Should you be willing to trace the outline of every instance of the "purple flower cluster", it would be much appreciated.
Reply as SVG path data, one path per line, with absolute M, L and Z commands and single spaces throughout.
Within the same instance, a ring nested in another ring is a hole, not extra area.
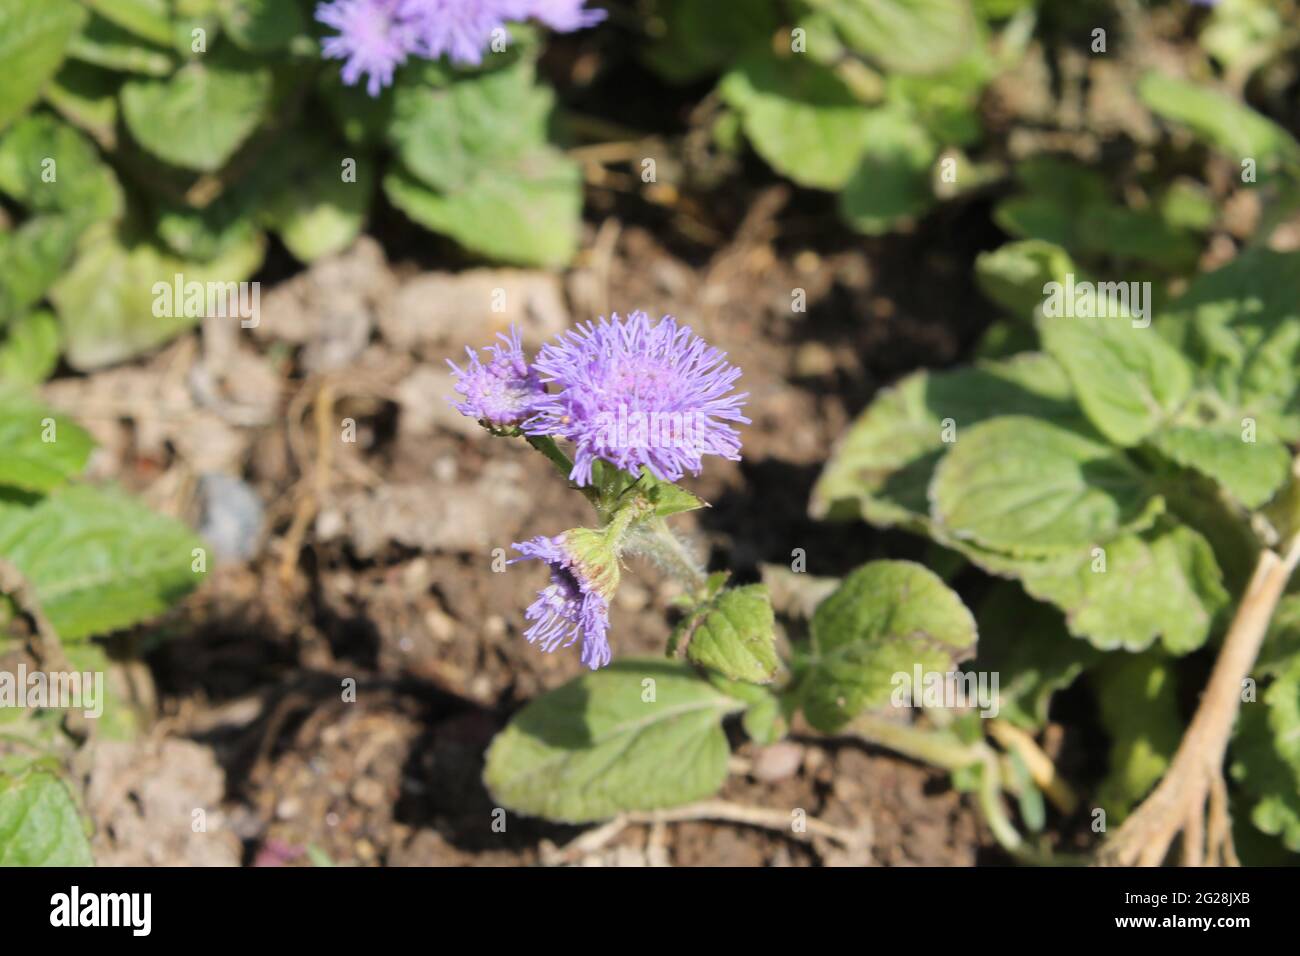
M 622 320 L 618 315 L 579 327 L 543 348 L 533 366 L 543 381 L 557 388 L 537 402 L 537 415 L 524 425 L 526 432 L 564 438 L 575 443 L 574 466 L 570 478 L 581 487 L 591 483 L 593 463 L 600 458 L 636 475 L 643 467 L 662 480 L 677 481 L 687 472 L 699 475 L 706 453 L 738 461 L 740 446 L 738 431 L 727 422 L 749 424 L 741 410 L 748 393 L 734 393 L 733 388 L 742 371 L 727 362 L 725 353 L 708 345 L 688 327 L 680 327 L 670 315 L 654 324 L 644 312 L 635 312 Z
M 535 371 L 530 368 L 524 355 L 518 330 L 512 328 L 509 336 L 498 334 L 502 344 L 487 346 L 491 359 L 484 365 L 475 351 L 467 347 L 468 367 L 463 370 L 448 360 L 456 380 L 454 388 L 465 397 L 465 401 L 452 403 L 463 414 L 498 428 L 517 425 L 530 418 L 545 395 L 545 391 Z
M 600 575 L 578 558 L 568 545 L 571 532 L 553 537 L 540 536 L 512 546 L 524 556 L 511 562 L 532 559 L 543 560 L 550 567 L 550 583 L 539 591 L 537 597 L 525 612 L 525 619 L 533 623 L 525 633 L 526 639 L 549 653 L 560 647 L 569 647 L 582 637 L 581 662 L 594 670 L 609 664 L 612 654 L 607 638 L 609 604 L 608 586 L 602 586 Z
M 594 25 L 604 19 L 605 11 L 585 9 L 586 0 L 332 0 L 318 5 L 315 19 L 339 32 L 325 39 L 322 50 L 324 57 L 344 60 L 342 75 L 344 82 L 353 86 L 365 74 L 367 92 L 373 97 L 392 82 L 393 72 L 411 55 L 435 59 L 446 56 L 456 64 L 479 65 L 497 29 L 504 29 L 507 23 L 534 19 L 555 30 L 569 32 Z
M 467 367 L 452 366 L 456 390 L 464 399 L 454 404 L 462 413 L 495 428 L 518 427 L 524 434 L 568 440 L 573 446 L 571 480 L 580 486 L 591 485 L 593 463 L 601 459 L 637 476 L 643 471 L 672 482 L 688 471 L 698 475 L 704 454 L 739 460 L 741 438 L 733 425 L 750 422 L 741 412 L 748 394 L 733 391 L 741 370 L 727 362 L 726 356 L 667 315 L 655 323 L 643 311 L 584 324 L 544 346 L 530 366 L 516 330 L 491 347 L 486 364 L 470 349 Z M 627 524 L 618 529 L 574 529 L 554 537 L 539 537 L 513 546 L 524 556 L 514 560 L 539 559 L 550 567 L 551 579 L 528 610 L 528 640 L 548 651 L 583 640 L 582 661 L 594 669 L 609 663 L 608 603 L 618 584 L 619 539 Z

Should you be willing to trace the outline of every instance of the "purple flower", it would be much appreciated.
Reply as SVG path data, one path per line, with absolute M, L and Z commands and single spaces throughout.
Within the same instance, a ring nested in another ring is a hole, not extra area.
M 740 435 L 727 422 L 749 424 L 741 410 L 748 393 L 733 393 L 733 386 L 742 371 L 726 361 L 726 354 L 710 346 L 669 315 L 654 324 L 643 311 L 623 319 L 616 315 L 565 333 L 557 343 L 544 346 L 533 366 L 543 382 L 556 384 L 559 390 L 542 396 L 536 405 L 537 415 L 523 424 L 526 433 L 559 436 L 575 443 L 574 466 L 569 478 L 582 487 L 591 483 L 593 462 L 600 458 L 636 475 L 643 466 L 660 479 L 676 481 L 687 471 L 699 475 L 703 455 L 711 454 L 734 460 L 740 459 Z
M 315 16 L 318 21 L 339 31 L 338 35 L 325 38 L 322 47 L 324 57 L 344 60 L 342 78 L 347 85 L 355 85 L 364 74 L 368 76 L 366 90 L 372 97 L 377 96 L 382 88 L 391 84 L 395 68 L 405 62 L 408 55 L 416 51 L 418 36 L 415 23 L 400 10 L 404 0 L 334 0 L 317 6 Z
M 498 333 L 501 344 L 488 346 L 486 350 L 492 357 L 484 365 L 475 351 L 467 347 L 469 362 L 464 370 L 448 359 L 456 381 L 454 387 L 466 400 L 452 403 L 462 414 L 497 427 L 507 427 L 520 424 L 534 413 L 540 401 L 545 398 L 545 389 L 534 370 L 530 369 L 523 352 L 518 329 L 512 326 L 509 335 Z
M 550 568 L 550 583 L 539 591 L 537 597 L 525 612 L 526 620 L 533 622 L 525 633 L 526 639 L 549 653 L 560 647 L 569 647 L 582 638 L 581 662 L 594 670 L 609 664 L 612 654 L 607 638 L 609 601 L 617 587 L 619 576 L 618 559 L 605 534 L 589 529 L 574 529 L 554 537 L 540 536 L 512 546 L 524 556 L 510 562 L 534 559 L 543 560 Z
M 584 8 L 587 0 L 504 0 L 507 18 L 513 20 L 534 19 L 559 32 L 570 32 L 596 25 L 606 18 L 605 10 Z
M 401 0 L 401 11 L 418 24 L 420 55 L 433 59 L 446 55 L 456 64 L 481 65 L 484 52 L 489 48 L 494 30 L 504 29 L 509 7 L 514 0 Z

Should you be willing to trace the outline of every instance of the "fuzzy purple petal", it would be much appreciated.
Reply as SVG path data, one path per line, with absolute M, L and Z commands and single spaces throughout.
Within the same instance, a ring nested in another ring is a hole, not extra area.
M 317 6 L 315 16 L 319 22 L 338 31 L 337 35 L 326 37 L 322 45 L 323 57 L 344 60 L 341 76 L 346 84 L 355 85 L 364 76 L 368 77 L 366 87 L 370 96 L 377 96 L 382 88 L 391 84 L 394 72 L 416 48 L 418 38 L 413 24 L 400 10 L 403 0 L 334 0 Z
M 499 334 L 500 344 L 488 346 L 489 362 L 483 363 L 476 352 L 467 348 L 468 361 L 465 369 L 448 360 L 456 381 L 454 387 L 464 397 L 464 401 L 452 403 L 462 414 L 497 427 L 506 427 L 519 424 L 531 416 L 545 396 L 545 390 L 535 371 L 530 368 L 524 355 L 518 330 L 512 327 L 509 335 Z
M 740 459 L 740 435 L 730 423 L 749 424 L 741 409 L 748 394 L 733 391 L 741 370 L 726 361 L 726 354 L 709 345 L 670 316 L 653 323 L 644 312 L 634 312 L 625 319 L 616 315 L 565 333 L 557 343 L 545 345 L 532 366 L 544 382 L 557 387 L 537 403 L 537 415 L 523 425 L 527 433 L 559 436 L 574 443 L 572 480 L 581 486 L 591 484 L 593 463 L 600 458 L 636 475 L 643 466 L 660 479 L 677 481 L 686 473 L 699 474 L 705 454 L 736 460 Z
M 611 662 L 612 654 L 607 638 L 608 622 L 608 603 L 592 582 L 586 579 L 565 547 L 563 534 L 553 537 L 540 536 L 512 546 L 524 556 L 510 562 L 532 559 L 542 560 L 550 567 L 550 583 L 539 591 L 537 597 L 525 612 L 525 619 L 533 623 L 525 633 L 526 639 L 549 653 L 560 647 L 569 647 L 582 638 L 581 662 L 594 670 Z

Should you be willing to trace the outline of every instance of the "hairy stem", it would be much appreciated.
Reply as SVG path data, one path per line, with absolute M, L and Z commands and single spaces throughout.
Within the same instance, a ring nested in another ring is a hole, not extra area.
M 708 577 L 705 570 L 683 541 L 674 534 L 662 517 L 653 517 L 639 525 L 628 549 L 632 553 L 647 557 L 680 582 L 692 593 L 702 593 L 706 589 Z

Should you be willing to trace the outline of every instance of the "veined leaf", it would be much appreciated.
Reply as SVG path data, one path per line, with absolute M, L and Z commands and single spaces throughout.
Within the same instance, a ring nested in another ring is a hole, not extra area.
M 650 810 L 679 805 L 710 796 L 720 788 L 726 776 L 729 748 L 720 724 L 723 717 L 744 707 L 683 666 L 659 661 L 626 660 L 578 678 L 528 704 L 494 740 L 488 752 L 484 781 L 494 800 L 512 810 L 561 822 L 582 823 L 605 819 L 627 810 Z
M 46 759 L 32 761 L 17 757 L 0 759 L 0 867 L 22 867 L 41 866 L 82 867 L 94 865 L 86 828 L 68 787 L 60 775 L 54 761 Z
M 193 570 L 193 550 L 203 545 L 186 526 L 156 513 L 121 492 L 72 485 L 54 491 L 31 506 L 0 509 L 0 555 L 15 564 L 31 583 L 52 625 L 64 640 L 77 640 L 129 627 L 161 614 L 198 585 L 202 575 Z
M 783 60 L 765 52 L 747 55 L 722 78 L 718 90 L 723 99 L 741 114 L 745 132 L 758 154 L 776 170 L 803 186 L 836 191 L 845 186 L 861 162 L 868 132 L 868 111 L 831 69 L 797 54 Z
M 63 59 L 68 44 L 85 20 L 85 9 L 71 0 L 0 0 L 0 130 L 22 114 L 37 100 L 44 85 L 57 70 Z
M 1053 359 L 1041 354 L 1024 354 L 1004 361 L 982 362 L 973 367 L 949 372 L 916 372 L 881 393 L 840 440 L 813 491 L 810 509 L 814 516 L 842 515 L 847 509 L 876 525 L 901 525 L 922 531 L 928 526 L 929 506 L 927 496 L 935 466 L 952 440 L 965 435 L 968 428 L 996 415 L 1020 414 L 1063 423 L 1084 424 L 1063 371 Z
M 811 653 L 799 688 L 807 720 L 824 733 L 835 732 L 865 710 L 888 704 L 902 674 L 910 682 L 917 666 L 925 673 L 954 671 L 958 662 L 974 653 L 977 636 L 975 620 L 960 598 L 926 567 L 907 561 L 873 561 L 855 570 L 817 608 L 811 624 Z
M 1281 442 L 1267 438 L 1244 442 L 1241 429 L 1204 427 L 1177 425 L 1159 429 L 1147 438 L 1149 444 L 1163 455 L 1177 464 L 1194 470 L 1216 481 L 1245 508 L 1254 509 L 1268 502 L 1285 482 L 1290 472 L 1291 454 Z
M 1111 441 L 1128 448 L 1161 426 L 1187 397 L 1192 385 L 1192 372 L 1185 359 L 1150 327 L 1135 327 L 1128 316 L 1084 317 L 1040 316 L 1037 325 L 1044 347 L 1066 369 L 1079 402 L 1094 426 Z
M 133 78 L 123 85 L 121 96 L 123 116 L 134 139 L 153 155 L 179 168 L 211 173 L 221 168 L 258 126 L 271 99 L 272 81 L 271 71 L 262 64 L 218 52 L 190 62 L 165 79 Z
M 1164 774 L 1181 739 L 1183 724 L 1178 708 L 1174 673 L 1167 659 L 1155 653 L 1109 656 L 1102 665 L 1098 701 L 1102 722 L 1111 738 L 1109 770 L 1098 791 L 1097 799 L 1106 810 L 1111 824 L 1123 820 L 1131 809 Z
M 690 612 L 674 631 L 668 653 L 679 653 L 683 645 L 688 659 L 697 665 L 718 671 L 731 680 L 753 683 L 768 683 L 774 679 L 780 666 L 774 643 L 774 616 L 765 584 L 754 584 L 724 590 Z
M 0 492 L 6 487 L 27 492 L 46 492 L 79 473 L 84 468 L 94 444 L 88 433 L 72 422 L 31 398 L 21 388 L 0 384 L 0 446 L 4 451 L 0 458 Z
M 1163 501 L 1153 495 L 1143 474 L 1117 450 L 1078 431 L 1026 416 L 1001 416 L 966 429 L 936 469 L 930 491 L 934 519 L 946 535 L 993 550 L 1022 555 L 1049 555 L 1085 549 L 1125 531 L 1146 528 L 1163 508 Z
M 953 65 L 963 57 L 976 40 L 976 22 L 968 0 L 813 0 L 813 7 L 825 12 L 851 47 L 871 58 L 887 70 L 905 73 L 933 73 Z
M 1072 563 L 1044 563 L 1036 568 L 1024 567 L 1020 576 L 1027 592 L 1064 610 L 1069 631 L 1100 649 L 1144 650 L 1160 639 L 1169 654 L 1185 654 L 1205 644 L 1218 613 L 1228 605 L 1229 597 L 1213 552 L 1205 538 L 1189 527 L 1162 522 L 1148 532 L 1124 534 L 1094 548 L 1081 549 Z

